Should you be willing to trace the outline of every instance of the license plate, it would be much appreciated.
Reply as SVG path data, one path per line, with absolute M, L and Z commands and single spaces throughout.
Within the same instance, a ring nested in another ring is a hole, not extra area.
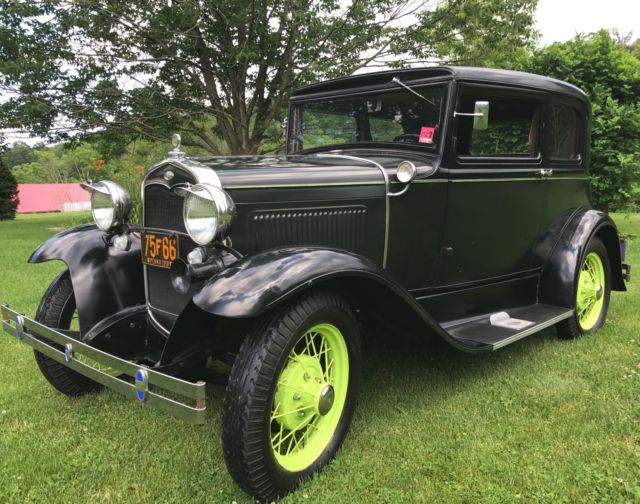
M 141 242 L 142 262 L 148 265 L 163 268 L 170 268 L 172 263 L 179 255 L 179 248 L 178 235 L 172 235 L 165 233 L 141 231 Z

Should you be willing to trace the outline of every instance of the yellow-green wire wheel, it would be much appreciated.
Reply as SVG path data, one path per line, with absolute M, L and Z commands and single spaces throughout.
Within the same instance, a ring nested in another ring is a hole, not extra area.
M 604 295 L 606 287 L 606 282 L 603 262 L 599 255 L 595 252 L 588 253 L 583 261 L 578 279 L 578 284 L 576 298 L 576 308 L 578 320 L 581 328 L 585 332 L 590 330 L 595 326 L 599 319 L 604 305 Z
M 312 465 L 326 448 L 334 434 L 342 413 L 347 395 L 349 376 L 349 357 L 347 347 L 341 332 L 335 325 L 327 323 L 313 325 L 303 334 L 290 352 L 285 367 L 278 378 L 271 413 L 271 444 L 275 458 L 282 467 L 290 471 L 301 471 Z
M 257 324 L 243 342 L 231 372 L 223 406 L 222 437 L 225 460 L 233 478 L 243 489 L 258 499 L 272 500 L 292 490 L 300 480 L 319 470 L 333 458 L 347 433 L 353 413 L 358 385 L 361 355 L 359 329 L 353 310 L 342 296 L 331 292 L 314 292 L 296 300 Z
M 574 287 L 575 291 L 575 306 L 574 315 L 558 325 L 558 336 L 563 339 L 574 339 L 584 334 L 595 332 L 604 324 L 608 308 L 611 286 L 611 276 L 609 259 L 606 247 L 599 238 L 593 237 L 585 249 L 575 281 Z

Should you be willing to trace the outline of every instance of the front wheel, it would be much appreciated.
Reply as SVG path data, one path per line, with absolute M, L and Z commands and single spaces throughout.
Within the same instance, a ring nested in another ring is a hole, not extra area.
M 69 271 L 65 270 L 54 279 L 45 293 L 41 301 L 36 314 L 35 320 L 49 327 L 56 329 L 76 329 L 75 325 L 77 316 L 76 303 L 74 292 L 70 277 Z M 62 393 L 71 397 L 84 395 L 102 389 L 101 385 L 59 363 L 53 359 L 39 352 L 34 350 L 35 359 L 38 366 L 43 375 L 52 386 Z
M 558 324 L 558 334 L 561 339 L 575 339 L 582 335 L 595 332 L 603 326 L 606 319 L 609 303 L 611 288 L 611 269 L 608 254 L 605 246 L 601 240 L 595 237 L 590 240 L 585 251 L 580 271 L 575 284 L 575 310 L 573 316 Z
M 234 480 L 247 492 L 260 499 L 269 500 L 285 494 L 294 488 L 300 480 L 313 474 L 333 458 L 347 433 L 353 413 L 359 378 L 361 355 L 359 329 L 353 312 L 343 297 L 327 292 L 318 292 L 296 300 L 278 314 L 259 323 L 243 342 L 231 372 L 225 395 L 222 422 L 222 439 L 225 461 Z

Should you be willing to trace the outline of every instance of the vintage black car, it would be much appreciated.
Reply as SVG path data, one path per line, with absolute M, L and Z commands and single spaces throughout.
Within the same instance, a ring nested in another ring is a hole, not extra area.
M 196 423 L 205 422 L 205 386 L 216 360 L 231 364 L 222 411 L 222 443 L 228 469 L 241 488 L 261 499 L 277 498 L 323 466 L 335 455 L 349 428 L 358 389 L 363 322 L 377 320 L 397 329 L 434 334 L 463 352 L 491 352 L 554 325 L 560 338 L 573 338 L 598 330 L 605 321 L 611 290 L 624 291 L 629 275 L 615 225 L 605 213 L 591 208 L 588 170 L 591 114 L 588 99 L 574 86 L 537 75 L 485 69 L 445 67 L 401 70 L 348 77 L 304 87 L 292 94 L 286 129 L 286 155 L 279 157 L 187 157 L 177 148 L 147 172 L 142 186 L 143 226 L 127 223 L 131 205 L 128 193 L 112 181 L 88 183 L 95 223 L 64 231 L 42 244 L 28 260 L 32 263 L 61 259 L 68 267 L 49 287 L 33 320 L 3 305 L 4 329 L 35 348 L 36 363 L 50 384 L 69 397 L 88 393 L 105 386 Z

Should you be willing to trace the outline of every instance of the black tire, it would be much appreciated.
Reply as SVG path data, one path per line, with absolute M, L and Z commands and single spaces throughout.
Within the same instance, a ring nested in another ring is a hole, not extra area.
M 599 238 L 593 237 L 589 242 L 584 253 L 583 262 L 589 253 L 594 252 L 599 256 L 602 262 L 605 276 L 604 300 L 599 317 L 594 326 L 587 330 L 584 330 L 579 322 L 577 310 L 574 310 L 574 314 L 569 318 L 561 322 L 557 326 L 557 333 L 559 338 L 569 340 L 575 339 L 585 334 L 593 333 L 597 331 L 604 325 L 607 315 L 609 305 L 611 289 L 611 267 L 608 254 L 605 246 Z M 574 288 L 574 300 L 577 298 L 578 280 L 576 277 Z
M 361 359 L 361 346 L 358 323 L 352 310 L 344 298 L 331 292 L 316 292 L 297 299 L 276 314 L 259 321 L 243 342 L 231 371 L 225 394 L 222 417 L 222 443 L 225 460 L 230 473 L 239 486 L 249 494 L 261 500 L 271 500 L 284 495 L 296 487 L 300 481 L 318 471 L 332 459 L 341 445 L 348 431 L 354 410 L 359 382 Z M 291 472 L 284 469 L 276 459 L 271 446 L 271 410 L 278 377 L 288 361 L 289 353 L 306 331 L 318 323 L 330 323 L 339 329 L 346 344 L 349 360 L 349 377 L 346 398 L 340 418 L 331 439 L 322 452 L 308 468 L 298 472 Z
M 73 288 L 68 270 L 65 270 L 54 279 L 45 293 L 41 301 L 36 314 L 35 320 L 51 328 L 69 329 L 76 309 L 76 303 Z M 71 397 L 79 396 L 100 390 L 102 386 L 39 352 L 34 350 L 35 360 L 40 370 L 49 383 L 60 392 Z

